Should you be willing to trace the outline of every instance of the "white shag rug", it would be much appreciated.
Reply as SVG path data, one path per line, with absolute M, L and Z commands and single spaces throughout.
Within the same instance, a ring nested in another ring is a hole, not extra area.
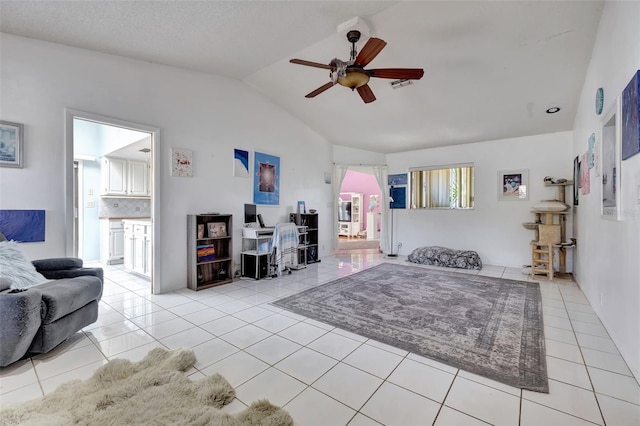
M 182 374 L 195 364 L 195 356 L 192 350 L 178 349 L 171 351 L 161 348 L 155 348 L 140 362 L 118 359 L 109 362 L 97 370 L 92 377 L 84 381 L 76 380 L 63 384 L 52 393 L 39 399 L 9 407 L 0 412 L 0 425 L 124 425 L 128 424 L 143 425 L 217 425 L 226 426 L 247 425 L 290 426 L 294 422 L 286 411 L 263 400 L 252 403 L 250 407 L 237 414 L 222 413 L 220 408 L 229 403 L 235 398 L 235 391 L 221 375 L 217 374 L 193 382 Z

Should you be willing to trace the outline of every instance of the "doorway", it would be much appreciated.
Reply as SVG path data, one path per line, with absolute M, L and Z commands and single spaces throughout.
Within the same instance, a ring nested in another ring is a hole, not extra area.
M 67 110 L 66 124 L 67 163 L 72 169 L 71 182 L 67 182 L 67 206 L 71 205 L 67 217 L 67 254 L 88 261 L 96 261 L 106 265 L 112 265 L 149 280 L 152 293 L 157 294 L 160 288 L 154 259 L 159 245 L 158 239 L 157 202 L 158 176 L 157 167 L 159 132 L 157 128 L 85 112 Z M 145 232 L 138 235 L 140 228 Z
M 369 166 L 335 165 L 334 173 L 337 183 L 334 189 L 334 193 L 336 209 L 335 217 L 337 221 L 335 239 L 335 251 L 341 253 L 353 251 L 383 252 L 385 247 L 385 220 L 386 215 L 385 202 L 385 196 L 380 182 L 386 181 L 386 166 Z

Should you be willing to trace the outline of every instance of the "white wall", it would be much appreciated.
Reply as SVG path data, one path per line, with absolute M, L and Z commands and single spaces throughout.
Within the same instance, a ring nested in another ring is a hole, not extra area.
M 101 173 L 101 163 L 98 161 L 81 161 L 82 166 L 79 169 L 79 179 L 82 185 L 79 189 L 79 210 L 82 210 L 82 223 L 83 229 L 79 231 L 84 233 L 85 238 L 82 239 L 82 256 L 84 260 L 91 261 L 100 261 L 99 207 L 100 203 L 99 190 L 102 184 Z M 93 188 L 93 195 L 88 194 L 88 188 Z M 93 202 L 93 207 L 89 207 L 89 202 Z
M 364 150 L 347 147 L 339 145 L 335 145 L 333 149 L 333 158 L 335 163 L 345 165 L 381 165 L 386 164 L 386 155 L 380 153 Z
M 640 377 L 640 201 L 640 154 L 621 162 L 621 221 L 604 220 L 600 215 L 602 180 L 591 170 L 591 193 L 580 198 L 575 217 L 578 246 L 576 253 L 576 279 L 619 349 L 636 378 Z M 601 116 L 596 115 L 594 108 L 595 92 L 601 86 L 604 90 L 604 107 L 605 113 L 640 67 L 640 2 L 607 2 L 605 5 L 589 67 L 587 73 L 575 122 L 572 152 L 574 156 L 586 152 L 589 135 L 594 133 L 600 140 Z
M 160 266 L 161 292 L 186 287 L 186 214 L 218 211 L 234 214 L 234 258 L 239 264 L 240 238 L 244 203 L 252 202 L 252 179 L 232 177 L 233 147 L 281 156 L 280 206 L 259 208 L 268 223 L 286 220 L 298 200 L 305 200 L 308 208 L 316 208 L 320 215 L 320 256 L 326 255 L 331 246 L 333 212 L 324 206 L 331 197 L 331 185 L 324 184 L 324 172 L 332 169 L 332 147 L 325 139 L 239 81 L 3 34 L 0 34 L 2 46 L 0 61 L 2 119 L 25 124 L 25 169 L 0 168 L 0 209 L 46 209 L 46 239 L 44 243 L 24 244 L 23 249 L 30 259 L 66 255 L 65 230 L 64 109 L 68 108 L 117 118 L 160 128 L 160 211 L 156 212 L 161 224 L 161 250 L 155 257 Z M 169 147 L 188 148 L 194 152 L 195 174 L 193 178 L 169 177 Z
M 399 254 L 406 255 L 417 247 L 439 245 L 454 249 L 473 250 L 478 252 L 484 264 L 518 267 L 531 263 L 530 241 L 534 238 L 533 231 L 524 228 L 521 223 L 534 221 L 532 206 L 544 199 L 556 199 L 557 190 L 553 187 L 544 187 L 544 176 L 571 179 L 573 166 L 570 152 L 572 132 L 557 133 L 406 152 L 386 155 L 390 174 L 406 173 L 410 167 L 471 163 L 475 163 L 475 208 L 470 210 L 394 209 L 394 243 L 403 243 Z M 515 169 L 529 169 L 529 201 L 499 201 L 498 171 Z M 569 218 L 566 237 L 570 237 L 571 223 Z M 567 190 L 567 201 L 571 202 L 571 191 Z

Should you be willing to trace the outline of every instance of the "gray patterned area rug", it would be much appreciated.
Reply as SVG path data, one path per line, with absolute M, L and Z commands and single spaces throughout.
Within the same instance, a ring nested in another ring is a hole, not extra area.
M 386 263 L 276 301 L 271 304 L 290 311 L 447 364 L 519 388 L 548 393 L 541 297 L 538 283 L 511 280 L 429 269 L 422 267 Z

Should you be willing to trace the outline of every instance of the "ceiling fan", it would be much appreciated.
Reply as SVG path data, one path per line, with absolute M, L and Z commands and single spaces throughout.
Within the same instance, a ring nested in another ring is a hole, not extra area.
M 387 43 L 379 38 L 371 37 L 367 42 L 359 54 L 357 54 L 355 45 L 361 35 L 360 31 L 352 30 L 347 33 L 347 39 L 352 44 L 349 61 L 345 62 L 335 58 L 327 65 L 320 63 L 297 59 L 291 59 L 290 63 L 308 66 L 330 70 L 331 81 L 316 89 L 305 96 L 307 98 L 312 98 L 334 86 L 336 83 L 357 91 L 365 103 L 374 102 L 376 98 L 368 84 L 370 77 L 404 80 L 420 80 L 423 76 L 425 70 L 418 68 L 390 68 L 365 70 L 364 68 L 380 53 Z

